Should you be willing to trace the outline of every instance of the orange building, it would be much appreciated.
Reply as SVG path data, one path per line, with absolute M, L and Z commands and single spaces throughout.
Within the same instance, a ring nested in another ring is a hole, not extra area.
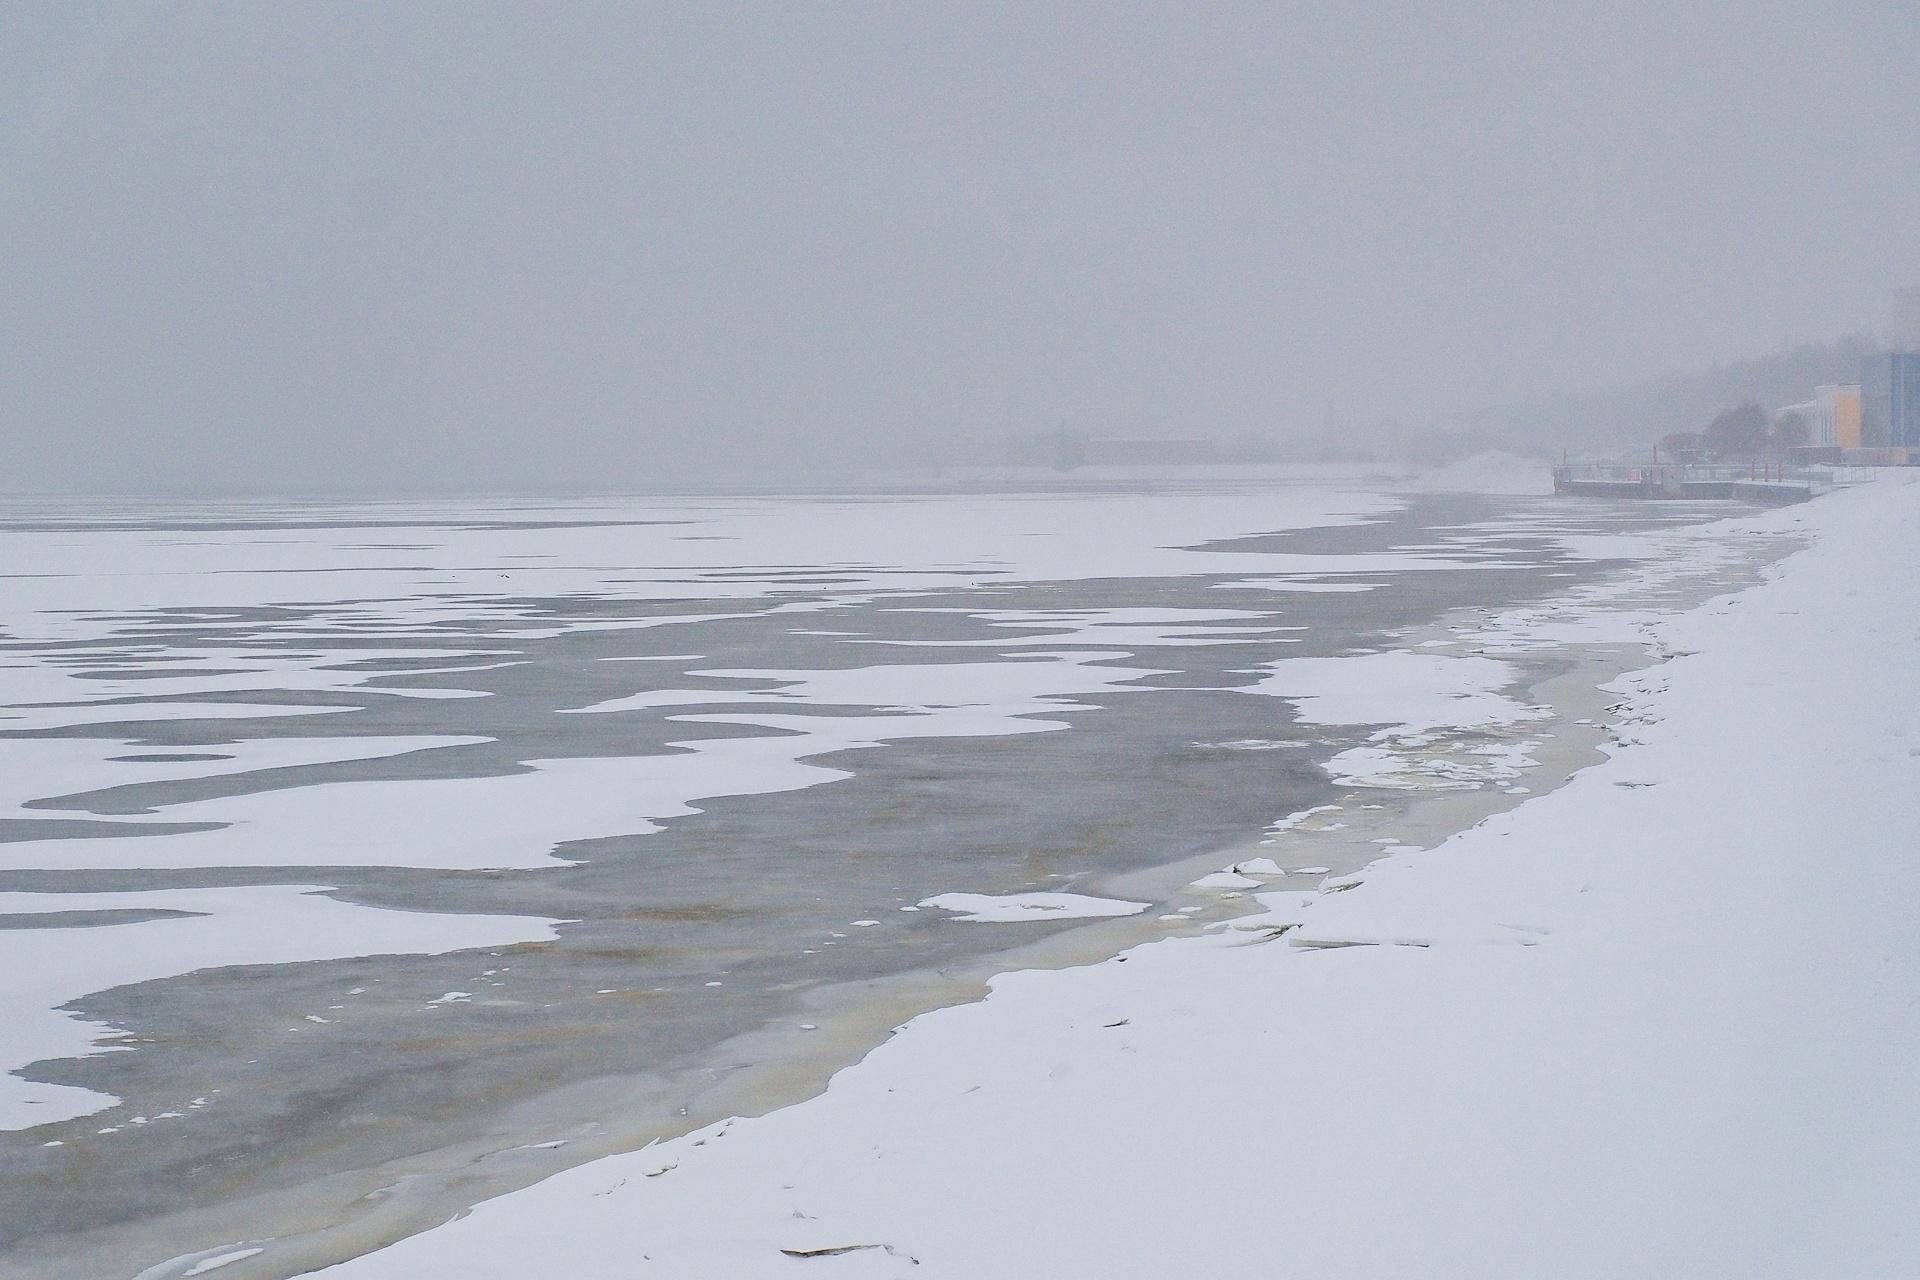
M 1861 388 L 1859 384 L 1829 384 L 1816 388 L 1815 412 L 1811 442 L 1818 445 L 1858 450 L 1862 445 Z
M 1862 406 L 1861 389 L 1858 383 L 1839 387 L 1835 403 L 1835 427 L 1836 443 L 1845 448 L 1858 448 L 1862 446 Z

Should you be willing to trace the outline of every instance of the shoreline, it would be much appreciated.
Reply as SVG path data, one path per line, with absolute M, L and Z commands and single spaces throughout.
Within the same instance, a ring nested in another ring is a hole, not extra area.
M 1522 795 L 1489 784 L 1461 790 L 1348 789 L 1342 812 L 1280 838 L 1256 836 L 1209 853 L 1090 881 L 1090 891 L 1160 903 L 1156 913 L 1091 922 L 943 968 L 922 969 L 810 991 L 803 1000 L 808 1030 L 797 1021 L 765 1025 L 721 1043 L 695 1063 L 667 1072 L 593 1080 L 526 1100 L 500 1115 L 494 1139 L 438 1149 L 301 1187 L 142 1224 L 141 1237 L 208 1238 L 214 1220 L 284 1221 L 282 1232 L 180 1255 L 138 1273 L 142 1280 L 164 1280 L 235 1247 L 262 1247 L 265 1252 L 223 1267 L 235 1280 L 289 1276 L 363 1255 L 442 1223 L 475 1205 L 605 1157 L 631 1153 L 736 1118 L 761 1116 L 819 1096 L 836 1073 L 858 1062 L 921 1014 L 979 1002 L 1000 976 L 1095 965 L 1147 942 L 1231 929 L 1263 911 L 1255 892 L 1196 888 L 1191 881 L 1249 858 L 1271 856 L 1283 846 L 1330 869 L 1323 877 L 1292 875 L 1264 884 L 1263 890 L 1308 890 L 1358 871 L 1382 857 L 1382 841 L 1390 831 L 1399 852 L 1426 848 L 1563 785 L 1578 772 L 1602 760 L 1612 725 L 1606 684 L 1663 660 L 1644 643 L 1561 644 L 1513 659 L 1526 676 L 1507 693 L 1550 710 L 1552 718 L 1519 728 L 1519 736 L 1537 739 Z M 1466 653 L 1477 621 L 1456 609 L 1383 647 L 1450 646 Z M 1710 568 L 1695 574 L 1680 608 L 1693 608 L 1745 585 L 1729 586 Z M 92 1263 L 115 1252 L 108 1234 L 78 1251 L 68 1236 L 56 1261 Z M 1786 551 L 1772 547 L 1745 552 L 1742 573 L 1754 582 Z M 371 1200 L 379 1206 L 342 1223 L 339 1211 Z M 1183 908 L 1191 918 L 1178 924 L 1154 918 Z M 1649 606 L 1638 599 L 1609 606 L 1620 612 Z M 1608 576 L 1632 579 L 1638 566 Z
M 455 1225 L 328 1272 L 355 1280 L 515 1277 L 543 1269 L 590 1280 L 635 1274 L 782 1276 L 797 1258 L 849 1257 L 833 1274 L 887 1276 L 1236 1274 L 1279 1261 L 1306 1274 L 1457 1277 L 1556 1275 L 1910 1275 L 1920 1256 L 1910 1205 L 1920 1186 L 1920 1102 L 1903 1085 L 1920 1044 L 1920 958 L 1910 926 L 1920 875 L 1904 844 L 1914 819 L 1916 691 L 1873 664 L 1835 661 L 1832 632 L 1920 637 L 1920 605 L 1894 551 L 1920 532 L 1920 492 L 1888 485 L 1835 498 L 1810 519 L 1745 521 L 1745 533 L 1815 528 L 1822 536 L 1758 584 L 1658 621 L 1658 647 L 1671 661 L 1618 680 L 1623 729 L 1604 764 L 1429 851 L 1391 858 L 1348 893 L 1320 894 L 1307 916 L 1270 901 L 1268 936 L 1160 945 L 1062 975 L 1009 973 L 986 1002 L 929 1014 L 810 1103 L 578 1171 L 483 1207 Z

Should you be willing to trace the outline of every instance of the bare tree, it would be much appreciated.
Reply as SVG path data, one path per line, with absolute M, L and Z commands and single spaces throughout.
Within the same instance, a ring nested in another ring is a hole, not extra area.
M 1811 435 L 1809 424 L 1803 414 L 1796 412 L 1780 414 L 1771 426 L 1771 442 L 1774 449 L 1781 452 L 1804 446 L 1809 443 Z
M 1704 443 L 1707 456 L 1717 459 L 1752 457 L 1764 452 L 1769 440 L 1769 419 L 1765 411 L 1755 402 L 1747 401 L 1717 414 L 1705 432 Z

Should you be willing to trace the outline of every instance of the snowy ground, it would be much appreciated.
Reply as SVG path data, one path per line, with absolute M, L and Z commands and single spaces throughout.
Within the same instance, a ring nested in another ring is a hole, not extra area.
M 921 1016 L 812 1102 L 583 1166 L 328 1274 L 350 1280 L 512 1277 L 993 1276 L 1908 1276 L 1920 1274 L 1920 1104 L 1913 1064 L 1920 1059 L 1920 865 L 1911 857 L 1920 817 L 1920 598 L 1910 561 L 1920 537 L 1920 487 L 1888 481 L 1754 521 L 1758 529 L 1808 528 L 1819 536 L 1767 585 L 1651 626 L 1668 661 L 1622 682 L 1623 729 L 1605 764 L 1429 850 L 1393 851 L 1367 871 L 1308 892 L 1252 891 L 1267 908 L 1203 937 L 1158 941 L 1091 968 L 1004 976 L 986 1002 Z M 1492 619 L 1482 649 L 1553 643 L 1559 620 Z M 1246 862 L 1239 879 L 1264 884 L 1278 864 Z M 1337 686 L 1305 669 L 1336 714 Z

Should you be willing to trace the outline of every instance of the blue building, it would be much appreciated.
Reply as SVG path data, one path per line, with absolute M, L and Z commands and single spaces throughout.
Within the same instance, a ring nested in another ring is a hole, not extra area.
M 1861 389 L 1862 443 L 1868 447 L 1897 447 L 1920 448 L 1920 352 L 1909 351 L 1883 354 L 1866 358 L 1862 364 Z

